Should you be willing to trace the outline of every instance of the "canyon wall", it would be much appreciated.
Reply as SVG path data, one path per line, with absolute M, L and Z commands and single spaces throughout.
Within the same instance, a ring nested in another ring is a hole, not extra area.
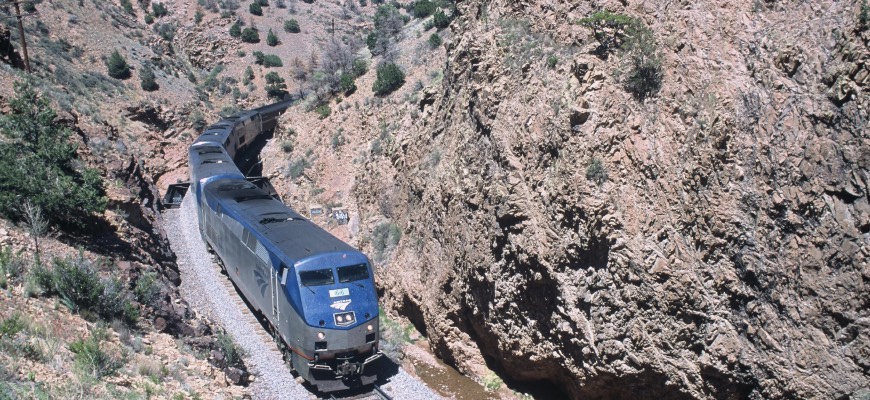
M 354 193 L 362 209 L 391 218 L 403 232 L 401 242 L 377 271 L 385 304 L 403 311 L 429 339 L 435 353 L 468 374 L 482 374 L 484 364 L 509 381 L 554 384 L 573 398 L 653 397 L 670 398 L 825 398 L 870 396 L 870 266 L 867 262 L 870 239 L 868 108 L 870 104 L 870 31 L 859 22 L 860 6 L 856 2 L 606 1 L 578 2 L 561 1 L 471 0 L 459 2 L 442 83 L 425 89 L 417 104 L 421 117 L 402 121 L 386 157 L 371 159 L 357 175 Z M 662 88 L 642 101 L 627 92 L 617 72 L 626 55 L 601 53 L 591 30 L 577 22 L 600 8 L 637 18 L 652 30 L 662 59 Z

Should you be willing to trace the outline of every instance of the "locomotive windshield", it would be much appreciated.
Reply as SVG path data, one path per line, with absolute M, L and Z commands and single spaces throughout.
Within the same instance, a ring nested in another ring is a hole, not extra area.
M 301 284 L 305 286 L 315 286 L 333 284 L 334 280 L 333 273 L 331 269 L 321 269 L 319 270 L 305 271 L 301 271 L 299 274 Z
M 368 270 L 366 264 L 352 265 L 354 266 L 340 267 L 338 269 L 338 274 L 339 282 L 344 283 L 368 278 Z

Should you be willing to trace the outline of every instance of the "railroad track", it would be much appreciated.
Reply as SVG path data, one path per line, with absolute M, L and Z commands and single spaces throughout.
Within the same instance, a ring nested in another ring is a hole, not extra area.
M 386 393 L 379 385 L 375 384 L 370 392 L 356 395 L 337 397 L 333 394 L 331 394 L 324 399 L 335 400 L 366 400 L 370 399 L 389 400 L 393 400 L 393 397 Z

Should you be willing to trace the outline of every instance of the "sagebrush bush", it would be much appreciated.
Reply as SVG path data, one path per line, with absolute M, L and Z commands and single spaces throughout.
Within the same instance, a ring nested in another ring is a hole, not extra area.
M 159 88 L 158 84 L 157 84 L 155 75 L 153 71 L 149 66 L 145 65 L 140 73 L 140 85 L 143 90 L 148 91 L 153 91 Z
M 161 287 L 156 273 L 149 271 L 140 275 L 137 280 L 133 291 L 138 302 L 144 305 L 154 307 L 160 299 L 161 291 Z
M 80 338 L 74 341 L 69 344 L 69 349 L 74 355 L 75 365 L 83 372 L 96 378 L 100 378 L 113 375 L 117 371 L 123 366 L 123 361 L 106 352 L 99 334 L 93 333 L 87 338 Z
M 243 367 L 243 359 L 246 355 L 245 351 L 236 344 L 231 336 L 225 333 L 219 333 L 216 338 L 215 343 L 218 350 L 224 357 L 227 366 L 239 368 Z
M 60 298 L 62 303 L 74 312 L 81 312 L 85 311 L 93 313 L 108 321 L 119 319 L 130 325 L 135 324 L 138 318 L 138 311 L 136 307 L 131 301 L 131 296 L 120 281 L 114 278 L 101 278 L 93 262 L 80 256 L 76 258 L 56 258 L 52 260 L 53 268 L 49 270 L 39 265 L 35 266 L 32 272 L 36 281 L 43 289 L 47 295 L 56 295 Z
M 385 257 L 400 241 L 402 234 L 398 226 L 393 223 L 385 222 L 374 227 L 371 237 L 371 242 L 373 247 L 375 259 L 377 261 L 382 261 Z
M 331 110 L 328 104 L 322 104 L 314 108 L 315 111 L 318 115 L 320 119 L 324 119 L 331 115 Z

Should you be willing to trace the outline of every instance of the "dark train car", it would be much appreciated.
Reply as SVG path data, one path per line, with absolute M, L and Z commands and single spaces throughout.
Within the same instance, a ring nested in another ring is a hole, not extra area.
M 328 233 L 247 180 L 231 161 L 232 156 L 264 130 L 275 129 L 277 117 L 288 105 L 280 103 L 252 110 L 224 120 L 208 128 L 190 148 L 191 190 L 195 193 L 201 232 L 205 241 L 219 256 L 227 273 L 253 307 L 268 320 L 298 374 L 325 393 L 373 383 L 377 376 L 371 365 L 381 354 L 378 349 L 378 305 L 370 262 L 365 255 Z

